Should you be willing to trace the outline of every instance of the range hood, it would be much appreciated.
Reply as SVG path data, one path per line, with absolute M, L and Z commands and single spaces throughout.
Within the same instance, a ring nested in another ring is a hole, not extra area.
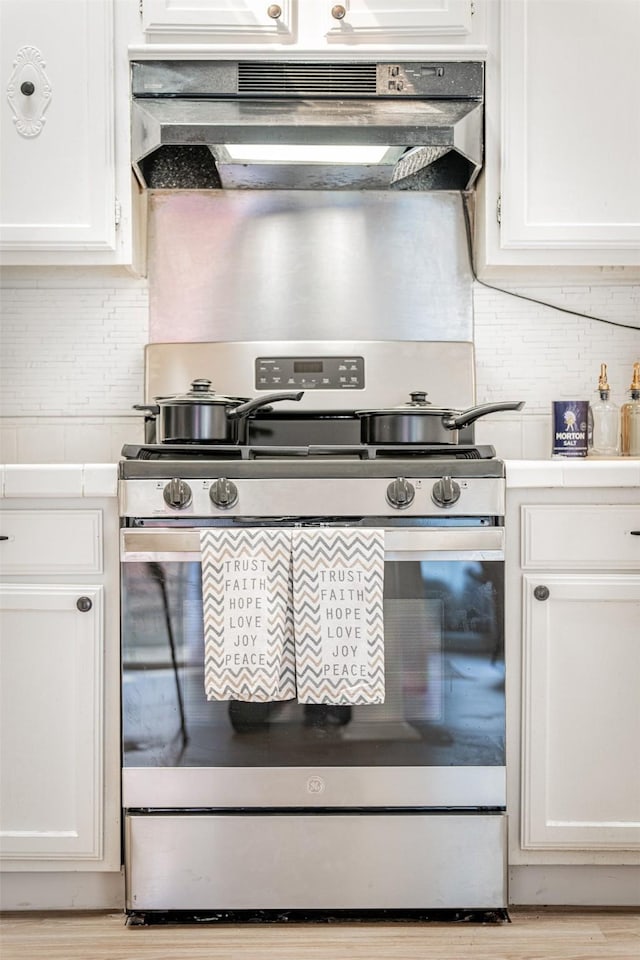
M 227 188 L 336 189 L 470 189 L 482 165 L 484 67 L 480 62 L 385 62 L 162 61 L 132 62 L 132 162 L 142 186 L 213 186 Z M 166 159 L 171 173 L 166 182 L 156 176 Z M 180 166 L 192 165 L 193 170 L 185 176 Z

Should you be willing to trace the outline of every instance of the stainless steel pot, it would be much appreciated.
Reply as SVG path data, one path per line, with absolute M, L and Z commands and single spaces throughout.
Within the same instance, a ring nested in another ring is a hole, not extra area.
M 155 404 L 135 405 L 134 409 L 146 412 L 147 424 L 151 419 L 155 426 L 155 443 L 214 443 L 237 444 L 246 442 L 247 430 L 247 417 L 254 411 L 281 400 L 300 400 L 304 392 L 286 392 L 269 394 L 255 399 L 220 396 L 211 389 L 211 381 L 207 379 L 197 379 L 192 382 L 190 391 L 182 395 L 155 398 Z
M 435 407 L 426 399 L 427 395 L 425 391 L 415 391 L 410 394 L 410 401 L 397 407 L 388 409 L 355 411 L 361 422 L 361 443 L 377 445 L 392 444 L 457 444 L 459 440 L 459 429 L 468 425 L 483 416 L 497 411 L 518 410 L 524 406 L 524 401 L 487 403 L 469 408 L 463 411 Z

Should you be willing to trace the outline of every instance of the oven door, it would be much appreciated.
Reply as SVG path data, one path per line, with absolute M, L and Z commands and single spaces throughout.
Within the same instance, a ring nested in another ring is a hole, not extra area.
M 207 702 L 204 686 L 204 653 L 199 530 L 181 527 L 128 528 L 121 531 L 123 716 L 123 803 L 126 808 L 181 809 L 298 808 L 392 809 L 505 808 L 504 584 L 502 528 L 481 526 L 389 526 L 385 523 L 385 586 L 384 591 L 386 695 L 384 705 L 350 706 L 301 705 L 294 701 L 273 703 Z

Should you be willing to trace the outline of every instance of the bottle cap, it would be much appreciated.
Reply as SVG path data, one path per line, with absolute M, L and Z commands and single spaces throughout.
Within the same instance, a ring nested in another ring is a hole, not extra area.
M 635 362 L 633 366 L 633 376 L 631 384 L 629 389 L 633 391 L 640 391 L 640 362 Z
M 598 385 L 598 389 L 601 391 L 609 391 L 610 388 L 607 377 L 607 367 L 606 363 L 602 363 L 600 367 L 600 373 Z

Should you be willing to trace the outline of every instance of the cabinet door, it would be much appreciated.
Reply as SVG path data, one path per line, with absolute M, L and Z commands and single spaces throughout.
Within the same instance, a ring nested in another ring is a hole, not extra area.
M 593 0 L 578 4 L 571 0 L 507 0 L 501 4 L 502 112 L 500 246 L 515 253 L 513 257 L 501 258 L 501 262 L 541 264 L 640 264 L 640 192 L 637 187 L 638 158 L 640 154 L 640 55 L 640 4 L 635 0 Z M 530 251 L 518 256 L 514 251 Z
M 402 0 L 394 3 L 389 0 L 345 0 L 340 5 L 324 0 L 320 0 L 320 5 L 325 7 L 326 14 L 332 18 L 333 24 L 328 33 L 329 39 L 347 41 L 360 40 L 385 43 L 403 39 L 415 42 L 438 35 L 465 36 L 471 33 L 474 4 L 469 0 Z
M 56 869 L 95 869 L 103 851 L 103 590 L 101 586 L 0 584 L 0 754 L 2 758 L 2 777 L 0 783 L 0 853 L 4 861 L 54 861 Z M 25 869 L 20 863 L 8 866 Z
M 0 246 L 7 253 L 5 263 L 31 263 L 31 253 L 47 251 L 53 256 L 44 262 L 69 262 L 68 251 L 77 251 L 80 262 L 86 262 L 87 252 L 114 251 L 116 244 L 116 217 L 113 94 L 113 0 L 1 0 L 0 5 L 4 99 L 0 115 L 1 168 L 0 204 L 2 215 Z M 54 258 L 66 251 L 67 259 Z
M 280 0 L 276 5 L 264 0 L 185 0 L 142 0 L 143 29 L 147 35 L 193 36 L 201 40 L 206 38 L 209 42 L 286 41 L 292 38 L 293 10 L 294 0 Z
M 524 576 L 524 634 L 522 847 L 532 849 L 635 849 L 640 848 L 640 632 L 640 576 L 566 576 L 541 574 Z

